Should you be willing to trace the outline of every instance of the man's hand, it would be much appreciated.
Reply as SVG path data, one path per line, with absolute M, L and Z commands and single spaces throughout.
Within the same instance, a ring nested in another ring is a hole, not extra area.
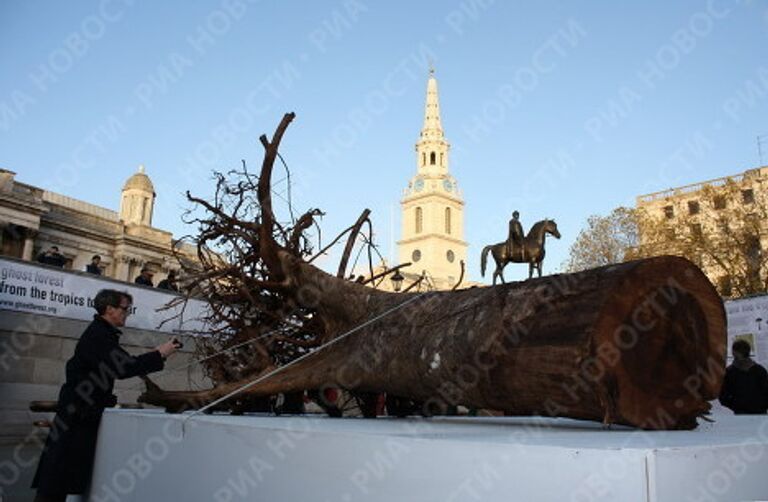
M 160 352 L 161 356 L 165 359 L 178 350 L 182 345 L 178 339 L 174 337 L 170 340 L 156 347 L 156 351 Z

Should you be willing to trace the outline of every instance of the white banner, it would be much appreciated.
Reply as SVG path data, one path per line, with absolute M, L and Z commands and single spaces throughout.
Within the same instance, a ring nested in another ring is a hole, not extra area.
M 736 339 L 744 339 L 750 343 L 753 352 L 752 356 L 754 360 L 764 366 L 768 366 L 768 295 L 727 301 L 725 305 L 728 325 L 728 361 L 732 361 L 731 346 Z
M 183 315 L 160 326 L 164 320 L 172 318 L 182 311 L 182 305 L 168 310 L 159 310 L 178 296 L 165 291 L 152 289 L 103 278 L 99 276 L 55 269 L 30 263 L 0 258 L 0 310 L 20 311 L 63 318 L 91 321 L 96 312 L 93 306 L 93 298 L 101 289 L 113 289 L 126 292 L 133 297 L 133 309 L 125 327 L 165 332 L 192 331 L 204 331 L 205 327 L 200 319 L 209 310 L 206 302 L 194 299 L 189 300 L 183 310 Z

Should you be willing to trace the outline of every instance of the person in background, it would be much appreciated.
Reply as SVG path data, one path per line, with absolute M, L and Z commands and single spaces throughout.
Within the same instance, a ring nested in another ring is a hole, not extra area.
M 132 311 L 132 297 L 126 292 L 106 289 L 98 292 L 94 299 L 94 306 L 97 313 L 78 341 L 73 356 L 67 361 L 65 369 L 66 380 L 60 390 L 55 417 L 33 480 L 32 487 L 37 489 L 36 502 L 64 502 L 69 494 L 81 494 L 86 490 L 91 478 L 98 432 L 104 408 L 115 406 L 117 399 L 113 394 L 114 379 L 124 379 L 163 370 L 165 359 L 175 352 L 181 345 L 176 338 L 157 346 L 154 350 L 138 356 L 129 355 L 119 344 L 120 331 Z
M 161 281 L 158 285 L 158 289 L 162 289 L 167 290 L 178 292 L 179 291 L 177 283 L 176 274 L 176 270 L 171 270 L 168 274 L 167 278 Z
M 149 268 L 145 267 L 141 269 L 140 275 L 135 278 L 135 284 L 151 287 L 155 287 L 152 280 L 154 274 Z
M 66 263 L 66 258 L 59 252 L 59 248 L 53 244 L 48 251 L 39 254 L 37 258 L 37 262 L 44 264 L 60 268 L 63 268 Z
M 97 275 L 101 275 L 102 271 L 100 267 L 100 263 L 101 259 L 100 255 L 93 255 L 91 263 L 86 266 L 86 272 Z
M 732 345 L 732 351 L 734 359 L 733 363 L 727 367 L 719 399 L 722 405 L 732 410 L 736 414 L 766 414 L 768 407 L 768 373 L 765 368 L 751 359 L 750 354 L 751 348 L 749 343 L 744 340 L 736 340 Z

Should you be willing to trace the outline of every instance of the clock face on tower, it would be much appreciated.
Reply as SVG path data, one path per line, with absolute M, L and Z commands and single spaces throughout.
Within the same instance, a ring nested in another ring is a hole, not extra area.
M 423 179 L 420 179 L 420 178 L 416 180 L 414 186 L 415 190 L 418 192 L 422 191 L 424 187 L 424 183 Z
M 443 181 L 443 183 L 444 189 L 449 192 L 451 192 L 453 189 L 453 185 L 451 181 L 447 179 Z

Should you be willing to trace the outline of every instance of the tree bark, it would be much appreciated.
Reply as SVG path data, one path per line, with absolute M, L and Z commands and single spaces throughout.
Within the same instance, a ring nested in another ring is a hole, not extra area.
M 709 410 L 708 401 L 717 397 L 725 368 L 726 324 L 722 301 L 709 281 L 695 265 L 682 258 L 666 256 L 503 285 L 446 292 L 399 294 L 382 292 L 333 277 L 281 250 L 278 258 L 299 304 L 314 309 L 325 323 L 329 340 L 415 297 L 411 303 L 243 392 L 239 397 L 265 395 L 335 386 L 358 392 L 385 392 L 422 401 L 431 413 L 455 404 L 500 410 L 510 415 L 560 416 L 630 425 L 647 429 L 690 429 L 696 427 L 696 418 Z M 247 382 L 235 382 L 203 392 L 168 392 L 152 387 L 141 397 L 142 401 L 175 409 L 198 407 L 230 392 Z

